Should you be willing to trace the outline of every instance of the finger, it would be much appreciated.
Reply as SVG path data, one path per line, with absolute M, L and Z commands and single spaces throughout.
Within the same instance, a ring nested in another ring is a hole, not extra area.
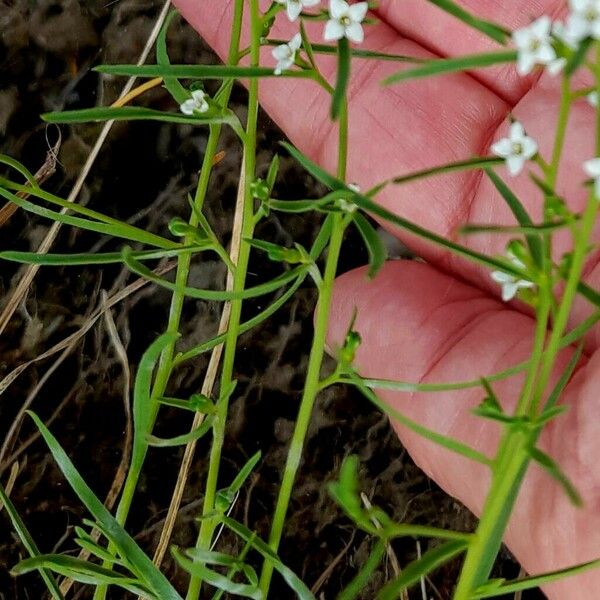
M 338 279 L 335 290 L 329 344 L 333 349 L 341 344 L 356 308 L 355 328 L 363 338 L 356 357 L 356 365 L 363 376 L 413 382 L 434 383 L 475 379 L 498 372 L 529 358 L 534 327 L 532 319 L 501 304 L 474 288 L 416 262 L 401 261 L 388 264 L 374 280 L 367 283 L 364 270 L 351 272 Z M 599 405 L 593 386 L 598 384 L 599 359 L 595 357 L 587 366 L 583 366 L 565 391 L 564 397 L 571 407 L 567 417 L 554 421 L 542 438 L 541 446 L 559 461 L 584 496 L 587 508 L 582 511 L 573 508 L 560 488 L 543 472 L 534 467 L 530 470 L 510 524 L 506 541 L 528 572 L 537 573 L 574 564 L 600 556 L 600 530 L 594 526 L 600 519 L 597 510 L 599 478 L 594 464 L 600 444 L 593 425 Z M 501 428 L 492 422 L 472 415 L 470 411 L 482 401 L 483 393 L 481 388 L 449 392 L 404 394 L 381 391 L 379 395 L 394 408 L 410 418 L 442 434 L 456 438 L 491 457 L 496 450 Z M 399 436 L 417 464 L 447 491 L 476 513 L 480 513 L 490 482 L 487 468 L 435 445 L 403 427 L 396 426 Z M 600 584 L 600 577 L 596 574 L 552 588 L 552 598 L 589 599 L 583 592 L 592 580 Z M 492 384 L 507 411 L 511 410 L 522 386 L 523 375 Z M 568 356 L 569 350 L 558 361 L 556 376 L 564 369 Z
M 510 107 L 487 88 L 466 74 L 460 74 L 410 82 L 394 87 L 380 87 L 381 80 L 399 67 L 392 63 L 356 61 L 351 88 L 349 178 L 365 189 L 390 177 L 488 152 L 490 143 L 506 134 L 508 127 L 506 116 Z M 515 218 L 500 195 L 481 174 L 461 173 L 421 180 L 404 186 L 386 188 L 376 199 L 386 208 L 440 235 L 457 241 L 486 254 L 503 254 L 509 236 L 482 234 L 465 238 L 457 235 L 457 226 L 470 222 L 488 224 L 515 225 Z M 270 79 L 261 82 L 261 103 L 297 146 L 331 172 L 336 169 L 337 141 L 336 129 L 329 123 L 329 98 L 312 83 L 302 80 Z M 594 155 L 592 135 L 595 111 L 582 99 L 572 109 L 557 188 L 573 210 L 580 211 L 586 202 L 582 162 Z M 552 154 L 555 124 L 558 115 L 560 99 L 558 80 L 545 76 L 513 109 L 513 115 L 524 123 L 528 131 L 538 142 L 542 155 L 548 159 Z M 223 56 L 230 40 L 223 33 L 231 19 L 232 1 L 177 0 L 184 15 Z M 499 290 L 491 280 L 487 269 L 472 265 L 397 229 L 390 228 L 419 255 L 497 295 Z M 401 38 L 385 22 L 366 29 L 365 47 L 416 56 L 431 56 L 416 43 Z M 534 220 L 541 220 L 543 199 L 525 173 L 513 179 L 502 173 Z M 280 14 L 273 32 L 274 37 L 289 38 L 298 28 Z M 570 236 L 564 232 L 557 235 L 554 252 L 557 259 L 572 246 Z M 573 325 L 589 314 L 590 308 L 584 300 L 578 300 L 575 307 Z M 593 284 L 600 280 L 600 272 L 592 262 L 589 267 Z M 332 60 L 323 60 L 325 75 L 330 75 L 334 69 Z M 313 36 L 321 35 L 322 24 L 313 25 Z M 596 330 L 589 339 L 595 344 L 600 335 Z M 264 64 L 273 60 L 265 49 Z M 508 2 L 509 9 L 519 3 Z
M 421 0 L 406 0 L 401 3 L 394 0 L 387 0 L 380 3 L 377 13 L 400 33 L 441 56 L 454 56 L 499 50 L 500 46 L 484 34 L 464 24 L 432 3 Z M 511 31 L 527 25 L 534 19 L 544 14 L 550 15 L 554 18 L 561 18 L 566 9 L 566 3 L 561 0 L 506 0 L 502 2 L 495 0 L 467 0 L 460 3 L 466 10 L 479 17 L 503 25 Z M 530 88 L 535 77 L 523 78 L 518 76 L 512 65 L 488 69 L 483 69 L 476 72 L 476 77 L 496 93 L 514 105 Z

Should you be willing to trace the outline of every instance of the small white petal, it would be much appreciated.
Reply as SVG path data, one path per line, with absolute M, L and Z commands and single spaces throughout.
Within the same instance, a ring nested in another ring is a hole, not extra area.
M 510 138 L 511 142 L 516 143 L 521 143 L 526 136 L 524 128 L 522 124 L 518 121 L 514 121 L 510 127 Z
M 520 155 L 512 155 L 507 157 L 506 162 L 507 167 L 510 175 L 515 176 L 519 174 L 522 170 L 525 163 L 525 159 Z
M 594 107 L 598 107 L 599 101 L 598 91 L 595 91 L 588 94 L 587 99 L 590 105 Z
M 345 37 L 351 41 L 358 43 L 362 43 L 364 40 L 364 32 L 361 23 L 353 22 L 346 26 L 345 27 Z
M 525 137 L 521 143 L 522 149 L 522 154 L 524 158 L 529 159 L 533 157 L 538 151 L 538 145 L 534 139 L 530 137 Z
M 596 178 L 600 178 L 600 158 L 595 158 L 584 162 L 583 167 L 584 171 L 591 177 Z
M 524 76 L 530 73 L 533 69 L 536 63 L 533 55 L 529 52 L 519 52 L 517 60 L 517 71 L 519 75 Z
M 350 8 L 348 4 L 345 0 L 330 0 L 329 10 L 331 18 L 338 20 L 343 17 L 348 16 L 349 8 Z
M 289 57 L 290 55 L 290 47 L 286 44 L 282 44 L 272 49 L 272 55 L 275 59 L 279 61 Z
M 342 39 L 345 35 L 345 28 L 338 20 L 332 19 L 327 22 L 324 33 L 324 41 L 332 41 Z
M 306 7 L 312 7 L 318 5 L 321 0 L 302 0 L 302 4 Z
M 594 39 L 599 40 L 600 38 L 600 20 L 596 19 L 591 25 L 590 27 L 590 31 L 591 35 Z
M 287 6 L 286 12 L 289 20 L 293 22 L 299 17 L 303 9 L 302 4 L 296 0 L 291 0 L 293 1 L 288 1 Z
M 295 34 L 293 37 L 287 45 L 293 53 L 297 52 L 300 48 L 302 44 L 302 37 L 300 33 Z
M 582 12 L 586 10 L 589 6 L 589 0 L 569 0 L 569 3 L 572 10 L 576 12 Z
M 577 13 L 572 13 L 569 17 L 567 21 L 567 30 L 570 37 L 576 40 L 581 40 L 585 38 L 589 35 L 590 31 L 589 27 L 589 23 L 582 15 Z
M 348 15 L 352 21 L 360 23 L 365 19 L 368 9 L 368 2 L 360 2 L 350 6 L 348 11 Z
M 552 77 L 556 76 L 563 70 L 567 63 L 566 58 L 559 58 L 549 63 L 547 70 Z
M 490 275 L 493 280 L 498 283 L 502 284 L 514 281 L 513 276 L 509 274 L 502 271 L 493 271 Z
M 530 30 L 539 38 L 546 38 L 550 35 L 551 27 L 551 19 L 548 15 L 544 15 L 532 22 L 530 26 Z
M 513 32 L 512 37 L 513 41 L 517 47 L 522 48 L 528 46 L 530 42 L 532 37 L 529 28 L 523 28 Z
M 192 116 L 194 113 L 194 108 L 195 104 L 194 100 L 190 98 L 190 99 L 185 100 L 180 106 L 180 111 L 184 114 L 188 116 Z
M 502 286 L 502 300 L 506 302 L 512 300 L 515 296 L 518 290 L 518 286 L 517 283 L 507 283 Z
M 491 145 L 491 151 L 496 155 L 505 158 L 511 154 L 512 150 L 512 142 L 507 138 L 503 138 Z
M 556 59 L 556 53 L 552 47 L 548 44 L 542 44 L 535 54 L 536 62 L 543 64 L 548 64 L 552 61 Z

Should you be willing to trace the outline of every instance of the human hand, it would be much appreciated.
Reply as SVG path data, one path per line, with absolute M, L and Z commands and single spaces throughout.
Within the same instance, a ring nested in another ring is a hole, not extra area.
M 389 262 L 373 281 L 366 280 L 364 269 L 347 273 L 338 279 L 331 321 L 330 346 L 340 345 L 355 307 L 358 312 L 355 326 L 363 340 L 355 361 L 362 376 L 417 382 L 463 381 L 498 372 L 529 358 L 535 321 L 520 305 L 506 305 L 498 300 L 499 289 L 486 271 L 416 239 L 396 232 L 426 263 L 409 261 Z M 350 94 L 350 148 L 348 178 L 365 189 L 389 177 L 489 152 L 490 142 L 506 134 L 509 111 L 524 124 L 545 157 L 551 155 L 559 98 L 559 82 L 547 76 L 519 78 L 512 67 L 487 69 L 471 75 L 459 74 L 382 87 L 380 81 L 399 68 L 396 63 L 355 61 Z M 544 572 L 600 557 L 600 473 L 595 464 L 600 444 L 595 422 L 600 406 L 596 385 L 600 382 L 599 335 L 595 328 L 587 337 L 584 361 L 562 395 L 570 410 L 546 428 L 540 445 L 563 466 L 586 502 L 583 509 L 573 508 L 563 491 L 544 471 L 531 467 L 508 528 L 506 542 L 529 573 Z M 456 226 L 465 223 L 514 224 L 513 216 L 489 181 L 474 173 L 460 173 L 422 180 L 399 188 L 387 188 L 376 199 L 388 209 L 445 237 L 456 238 Z M 492 49 L 493 43 L 423 0 L 381 0 L 377 25 L 366 27 L 365 48 L 420 57 L 461 55 Z M 337 138 L 329 120 L 329 97 L 310 82 L 298 79 L 269 79 L 261 82 L 262 104 L 298 148 L 332 172 L 335 168 Z M 482 400 L 480 388 L 439 394 L 379 394 L 394 408 L 430 428 L 461 440 L 491 457 L 497 445 L 500 427 L 469 413 Z M 437 482 L 478 514 L 490 485 L 488 471 L 398 426 L 398 434 L 416 462 Z M 589 131 L 595 127 L 595 112 L 583 101 L 573 105 L 557 188 L 576 212 L 585 205 L 583 162 L 595 155 Z M 481 16 L 517 29 L 543 13 L 557 16 L 565 3 L 548 0 L 463 0 L 465 7 Z M 221 56 L 225 56 L 231 0 L 176 0 L 179 9 Z M 547 587 L 550 598 L 575 600 L 595 598 L 600 572 L 594 571 Z M 509 182 L 534 219 L 541 216 L 542 206 L 538 192 L 525 174 Z M 463 238 L 460 242 L 486 254 L 503 254 L 507 239 L 492 233 Z M 507 408 L 514 404 L 524 381 L 519 376 L 495 384 L 496 392 Z M 273 29 L 274 37 L 289 39 L 298 29 L 282 17 Z M 599 260 L 592 260 L 586 270 L 586 282 L 597 289 L 600 283 Z M 577 324 L 590 314 L 585 300 L 575 302 L 571 325 Z M 569 249 L 569 237 L 558 233 L 554 247 L 557 257 Z M 324 75 L 335 72 L 334 60 L 321 60 Z M 557 365 L 557 375 L 564 368 L 570 353 L 566 351 Z M 308 29 L 319 40 L 323 25 L 316 24 Z M 266 49 L 263 64 L 275 62 Z M 590 85 L 577 75 L 575 85 Z

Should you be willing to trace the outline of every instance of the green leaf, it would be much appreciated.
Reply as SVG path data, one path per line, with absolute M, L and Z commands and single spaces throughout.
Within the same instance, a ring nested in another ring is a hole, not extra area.
M 418 582 L 433 571 L 460 554 L 467 548 L 468 544 L 463 541 L 448 541 L 439 546 L 425 552 L 421 558 L 409 564 L 397 578 L 387 584 L 377 595 L 377 600 L 396 600 L 401 592 Z
M 556 407 L 562 393 L 569 382 L 580 360 L 583 350 L 583 342 L 580 343 L 570 359 L 561 376 L 552 390 L 545 404 L 541 417 Z
M 27 264 L 35 264 L 47 266 L 74 266 L 104 264 L 116 264 L 124 262 L 122 252 L 96 253 L 54 254 L 40 254 L 35 252 L 3 251 L 0 254 L 0 259 Z M 184 254 L 191 253 L 195 253 L 203 250 L 203 246 L 182 246 L 171 250 L 132 251 L 131 254 L 137 260 L 150 260 L 174 257 Z
M 396 62 L 419 63 L 427 62 L 424 59 L 412 56 L 381 52 L 350 47 L 350 53 L 352 58 L 365 59 L 374 59 L 384 61 Z M 321 54 L 330 55 L 337 54 L 337 45 L 320 44 L 310 43 L 311 47 L 314 54 Z M 276 46 L 288 43 L 289 40 L 277 39 L 268 39 L 265 43 L 271 46 Z M 301 28 L 303 26 L 301 22 Z
M 284 142 L 283 144 L 291 155 L 312 175 L 322 183 L 334 190 L 345 190 L 346 195 L 362 209 L 385 220 L 402 229 L 473 262 L 485 265 L 489 268 L 499 269 L 517 275 L 521 274 L 505 262 L 485 255 L 472 250 L 429 231 L 410 221 L 399 216 L 376 204 L 369 197 L 353 190 L 328 173 L 289 144 Z M 491 158 L 489 159 L 476 159 L 420 172 L 420 176 L 451 170 L 458 170 L 457 164 L 464 170 L 466 165 L 470 168 L 489 166 L 498 160 Z M 415 174 L 396 179 L 402 182 L 415 178 Z
M 24 165 L 15 159 L 9 156 L 0 153 L 0 164 L 4 164 L 15 170 L 23 176 L 31 187 L 35 188 L 39 188 L 39 185 L 34 176 Z
M 154 78 L 158 77 L 167 78 L 212 79 L 242 79 L 271 77 L 284 78 L 288 77 L 297 78 L 310 78 L 314 75 L 309 71 L 296 71 L 288 70 L 279 75 L 274 75 L 274 68 L 221 65 L 139 65 L 101 65 L 92 70 L 105 74 Z
M 368 277 L 373 278 L 380 271 L 388 257 L 387 251 L 380 237 L 376 231 L 366 218 L 361 213 L 356 213 L 352 219 L 362 237 L 369 255 L 369 262 Z
M 384 413 L 388 415 L 399 423 L 432 442 L 465 457 L 490 467 L 491 461 L 486 456 L 471 447 L 461 443 L 454 439 L 440 434 L 429 429 L 419 424 L 400 413 L 379 399 L 375 393 L 365 385 L 358 374 L 352 371 L 348 371 L 347 376 L 347 380 L 357 387 L 363 394 L 368 399 Z
M 194 394 L 187 400 L 183 400 L 176 398 L 162 397 L 157 400 L 160 404 L 177 408 L 194 412 L 199 412 L 207 415 L 214 414 L 215 410 L 215 406 L 211 399 L 202 394 Z
M 202 423 L 196 428 L 184 434 L 170 438 L 162 438 L 151 435 L 147 436 L 148 445 L 156 447 L 174 447 L 184 445 L 202 438 L 207 432 L 211 430 L 213 423 L 213 419 L 209 417 L 204 419 Z
M 303 265 L 287 271 L 267 282 L 238 292 L 226 291 L 207 290 L 182 286 L 181 291 L 188 297 L 204 300 L 227 301 L 237 299 L 245 299 L 259 297 L 275 291 L 280 288 L 306 271 L 306 266 Z M 123 256 L 123 260 L 130 270 L 142 277 L 167 289 L 173 291 L 178 288 L 175 284 L 157 275 L 132 257 L 130 252 L 124 249 Z
M 0 188 L 0 196 L 15 204 L 24 210 L 53 221 L 108 235 L 165 249 L 170 249 L 178 247 L 177 243 L 125 223 L 110 218 L 75 203 L 71 203 L 47 193 L 40 189 L 29 188 L 15 185 L 14 187 L 32 196 L 36 196 L 77 213 L 88 215 L 97 221 L 77 217 L 43 207 L 21 198 L 6 189 Z
M 415 68 L 402 70 L 384 79 L 383 84 L 388 85 L 405 81 L 458 72 L 469 71 L 475 69 L 513 62 L 517 59 L 517 52 L 512 50 L 506 51 L 462 56 L 450 58 L 431 60 L 424 63 Z
M 372 575 L 379 566 L 386 552 L 386 546 L 384 540 L 377 540 L 374 545 L 372 550 L 366 562 L 361 568 L 359 572 L 342 592 L 337 596 L 337 600 L 353 600 L 358 597 L 361 591 L 367 584 Z
M 168 30 L 172 21 L 178 14 L 176 10 L 172 10 L 169 14 L 166 19 L 157 38 L 156 47 L 156 53 L 157 63 L 162 66 L 166 66 L 170 65 L 166 40 Z M 171 95 L 178 104 L 182 104 L 190 95 L 186 88 L 180 84 L 176 77 L 165 77 L 163 80 L 165 86 Z
M 182 124 L 201 125 L 227 124 L 239 127 L 239 120 L 230 110 L 213 108 L 206 113 L 196 116 L 188 116 L 181 113 L 165 112 L 138 106 L 126 106 L 122 107 L 100 107 L 67 111 L 46 113 L 42 115 L 42 119 L 47 122 L 64 124 L 75 123 L 100 122 L 112 120 L 119 121 L 147 120 Z
M 280 212 L 295 213 L 301 213 L 315 210 L 319 210 L 323 207 L 331 204 L 332 200 L 329 195 L 319 199 L 284 200 L 271 198 L 266 202 L 269 208 Z
M 0 484 L 0 512 L 5 509 L 16 533 L 24 547 L 32 558 L 38 558 L 40 553 L 38 548 L 16 508 L 11 501 L 1 483 Z M 52 575 L 44 568 L 41 566 L 36 568 L 39 572 L 51 595 L 54 600 L 65 600 L 57 583 Z
M 349 42 L 344 36 L 338 41 L 337 64 L 337 74 L 336 83 L 333 95 L 330 115 L 333 121 L 337 120 L 342 109 L 342 105 L 346 102 L 346 96 L 348 84 L 350 77 L 350 64 L 351 60 Z
M 136 543 L 117 522 L 85 482 L 73 464 L 56 439 L 34 413 L 27 411 L 34 421 L 63 474 L 76 494 L 98 522 L 98 524 L 115 546 L 121 556 L 125 556 L 135 569 L 138 576 L 142 577 L 146 586 L 159 600 L 182 600 L 181 596 L 177 593 L 164 576 L 154 565 L 150 559 L 142 551 Z
M 539 234 L 549 233 L 564 229 L 572 226 L 572 221 L 558 221 L 539 224 L 534 224 L 527 226 L 500 226 L 484 224 L 468 224 L 460 227 L 459 232 L 465 235 L 483 233 L 514 234 L 521 234 L 530 237 L 539 238 Z
M 155 367 L 163 351 L 169 346 L 174 344 L 179 335 L 175 333 L 164 333 L 155 340 L 144 353 L 137 370 L 134 387 L 133 398 L 133 427 L 134 433 L 130 471 L 139 472 L 144 461 L 148 446 L 148 437 L 151 433 L 151 429 L 154 421 L 158 403 L 151 398 L 152 378 Z
M 218 492 L 215 504 L 216 508 L 225 513 L 230 507 L 236 495 L 242 487 L 247 479 L 258 463 L 261 457 L 261 452 L 257 451 L 246 463 L 238 473 L 231 484 L 226 488 Z
M 250 584 L 236 583 L 227 577 L 212 570 L 199 563 L 189 559 L 176 548 L 172 548 L 171 553 L 179 565 L 193 576 L 198 577 L 214 587 L 234 595 L 255 600 L 263 600 L 263 595 L 256 584 Z M 192 555 L 193 549 L 190 553 Z
M 524 227 L 529 227 L 533 226 L 533 222 L 520 200 L 518 198 L 498 175 L 490 169 L 485 169 L 486 174 L 505 201 L 520 225 Z M 527 243 L 533 259 L 536 265 L 541 266 L 543 259 L 543 247 L 541 238 L 537 235 L 530 234 L 526 236 Z
M 293 571 L 283 564 L 279 558 L 268 545 L 242 524 L 224 515 L 219 518 L 227 527 L 241 538 L 247 542 L 266 560 L 271 563 L 275 571 L 279 573 L 290 588 L 300 600 L 315 600 L 314 596 L 307 587 L 293 572 Z
M 583 501 L 579 493 L 574 485 L 563 471 L 555 460 L 538 448 L 533 447 L 529 449 L 530 457 L 549 474 L 554 479 L 559 483 L 573 504 L 578 507 L 583 506 Z
M 472 598 L 475 600 L 506 595 L 529 589 L 534 589 L 565 578 L 580 574 L 589 570 L 600 567 L 600 559 L 598 559 L 547 573 L 526 577 L 512 581 L 499 580 L 495 580 L 481 586 L 473 592 Z
M 462 8 L 451 0 L 427 0 L 431 3 L 437 6 L 449 14 L 455 17 L 467 25 L 483 33 L 495 41 L 501 44 L 505 44 L 508 38 L 510 33 L 507 29 L 496 23 L 478 18 Z

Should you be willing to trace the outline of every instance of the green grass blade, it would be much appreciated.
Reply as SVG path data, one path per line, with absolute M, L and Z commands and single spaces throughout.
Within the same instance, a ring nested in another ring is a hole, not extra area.
M 468 224 L 460 227 L 459 232 L 464 235 L 484 233 L 513 234 L 519 234 L 534 238 L 539 238 L 539 234 L 552 232 L 571 227 L 572 221 L 563 221 L 554 222 L 521 226 L 506 226 L 482 224 Z
M 368 252 L 369 258 L 368 278 L 373 278 L 380 271 L 388 257 L 387 251 L 380 237 L 376 231 L 366 218 L 361 214 L 357 212 L 353 217 L 353 221 L 362 237 Z
M 299 266 L 284 273 L 265 283 L 254 287 L 250 287 L 240 292 L 207 290 L 184 286 L 181 291 L 188 297 L 204 300 L 226 301 L 230 300 L 254 298 L 268 294 L 277 290 L 306 271 L 306 266 Z M 172 291 L 176 289 L 175 284 L 157 275 L 132 257 L 130 252 L 123 251 L 123 260 L 130 270 L 142 277 Z
M 367 584 L 373 574 L 380 564 L 386 552 L 386 543 L 382 540 L 377 540 L 366 562 L 361 568 L 359 572 L 342 592 L 337 596 L 337 600 L 353 600 L 358 597 L 361 591 Z
M 122 251 L 105 253 L 41 254 L 35 252 L 3 251 L 0 254 L 0 259 L 25 264 L 34 264 L 46 266 L 74 266 L 108 264 L 117 264 L 123 262 Z M 182 246 L 182 247 L 170 250 L 132 251 L 131 254 L 135 260 L 151 260 L 175 257 L 183 254 L 199 252 L 206 248 L 199 246 Z
M 0 484 L 0 513 L 3 507 L 7 513 L 15 531 L 21 542 L 29 554 L 32 559 L 41 556 L 36 544 L 15 507 L 12 503 L 1 483 Z M 57 583 L 52 575 L 43 567 L 36 567 L 40 574 L 53 599 L 54 600 L 65 600 Z
M 533 222 L 522 203 L 503 180 L 494 172 L 490 169 L 485 169 L 486 174 L 505 201 L 519 224 L 524 227 L 529 227 L 533 226 Z M 543 247 L 541 238 L 537 235 L 530 234 L 526 236 L 527 243 L 533 259 L 538 266 L 541 266 L 543 258 Z
M 575 486 L 553 458 L 538 448 L 533 447 L 529 450 L 531 458 L 540 466 L 561 486 L 571 502 L 577 507 L 581 507 L 583 503 L 581 496 Z
M 410 221 L 398 216 L 373 202 L 369 197 L 356 192 L 328 173 L 289 144 L 284 142 L 283 144 L 291 155 L 312 175 L 322 183 L 334 190 L 344 190 L 349 198 L 362 209 L 385 220 L 398 227 L 466 259 L 493 269 L 498 269 L 517 275 L 521 274 L 505 262 L 492 257 L 486 256 L 429 231 Z M 435 168 L 420 172 L 419 177 L 447 171 L 451 168 L 457 171 L 460 164 L 462 171 L 466 168 L 480 168 L 498 163 L 498 159 L 476 159 Z M 403 182 L 417 178 L 416 173 L 396 179 Z
M 446 563 L 463 552 L 468 546 L 467 542 L 455 541 L 449 541 L 426 552 L 421 558 L 409 564 L 397 578 L 387 584 L 377 595 L 377 600 L 396 600 L 402 591 L 419 582 L 421 578 L 426 576 L 434 570 Z
M 248 543 L 266 560 L 271 563 L 275 571 L 277 571 L 300 600 L 315 600 L 314 596 L 300 578 L 293 573 L 293 571 L 283 564 L 279 558 L 268 545 L 247 528 L 243 525 L 232 519 L 223 515 L 220 519 L 228 528 Z
M 156 53 L 157 63 L 162 66 L 169 66 L 170 64 L 167 47 L 167 36 L 168 30 L 173 20 L 179 14 L 175 9 L 169 13 L 166 19 L 157 38 L 156 47 Z M 181 105 L 189 96 L 189 93 L 184 86 L 183 87 L 176 77 L 164 77 L 163 81 L 166 88 L 176 102 Z
M 424 63 L 415 68 L 402 70 L 384 79 L 383 84 L 388 85 L 405 81 L 446 74 L 467 71 L 475 69 L 513 62 L 517 59 L 517 51 L 503 51 L 490 53 L 463 56 L 450 58 L 431 60 Z
M 15 170 L 19 173 L 26 179 L 30 186 L 35 188 L 39 188 L 39 185 L 34 176 L 24 165 L 15 159 L 9 156 L 0 153 L 0 164 L 4 164 Z
M 184 569 L 193 576 L 198 577 L 210 585 L 235 596 L 239 596 L 256 600 L 264 600 L 262 593 L 256 584 L 252 584 L 236 583 L 229 578 L 214 571 L 197 562 L 193 562 L 177 549 L 173 548 L 171 552 L 177 563 Z
M 211 430 L 213 422 L 212 418 L 205 418 L 203 422 L 196 428 L 184 434 L 170 438 L 160 438 L 153 435 L 148 435 L 148 445 L 155 447 L 174 447 L 188 444 L 190 442 L 198 440 Z
M 28 411 L 28 413 L 34 421 L 59 467 L 73 490 L 106 533 L 118 550 L 121 556 L 126 556 L 138 574 L 143 575 L 145 585 L 161 600 L 183 600 L 163 575 L 143 552 L 136 543 L 117 522 L 85 482 L 69 458 L 56 439 L 35 414 Z
M 288 77 L 295 78 L 312 78 L 312 71 L 298 71 L 288 70 L 276 76 L 273 68 L 218 65 L 143 65 L 139 66 L 133 65 L 102 65 L 92 69 L 98 72 L 112 75 L 133 76 L 147 78 L 166 77 L 193 79 L 245 79 L 271 77 L 284 78 Z
M 486 456 L 474 449 L 452 438 L 442 435 L 427 428 L 419 424 L 400 413 L 379 399 L 376 394 L 363 383 L 359 375 L 354 372 L 348 372 L 348 381 L 357 387 L 362 393 L 369 400 L 383 412 L 400 423 L 426 439 L 443 447 L 455 453 L 490 467 L 491 461 Z
M 346 94 L 350 77 L 350 64 L 351 66 L 350 48 L 348 40 L 344 37 L 338 41 L 337 62 L 337 73 L 336 84 L 333 92 L 330 116 L 333 121 L 337 120 L 341 112 L 343 103 L 346 101 Z
M 179 336 L 175 333 L 165 333 L 157 338 L 148 348 L 142 356 L 136 375 L 133 396 L 133 428 L 134 432 L 130 470 L 138 473 L 142 466 L 147 450 L 152 427 L 156 410 L 151 394 L 153 373 L 161 354 L 165 348 L 174 343 Z
M 176 248 L 177 243 L 102 214 L 75 203 L 70 203 L 63 199 L 48 193 L 40 189 L 29 188 L 15 184 L 11 187 L 17 191 L 21 191 L 76 213 L 91 217 L 86 219 L 55 211 L 23 199 L 7 189 L 0 187 L 0 196 L 15 204 L 24 210 L 45 218 L 65 224 L 100 233 L 165 249 Z
M 160 111 L 148 108 L 135 106 L 126 106 L 122 107 L 103 107 L 46 113 L 41 115 L 43 120 L 49 123 L 67 124 L 111 121 L 109 120 L 122 121 L 147 120 L 180 124 L 201 125 L 230 124 L 239 126 L 239 122 L 233 113 L 227 109 L 211 109 L 206 113 L 196 116 L 188 116 L 181 113 Z
M 600 559 L 598 559 L 562 569 L 538 575 L 523 578 L 513 581 L 501 581 L 483 585 L 474 592 L 472 598 L 476 600 L 501 596 L 539 587 L 569 577 L 600 567 Z
M 501 44 L 505 44 L 510 34 L 507 29 L 500 25 L 490 21 L 481 19 L 476 17 L 451 0 L 428 0 L 428 1 L 472 28 L 482 32 L 493 40 Z

